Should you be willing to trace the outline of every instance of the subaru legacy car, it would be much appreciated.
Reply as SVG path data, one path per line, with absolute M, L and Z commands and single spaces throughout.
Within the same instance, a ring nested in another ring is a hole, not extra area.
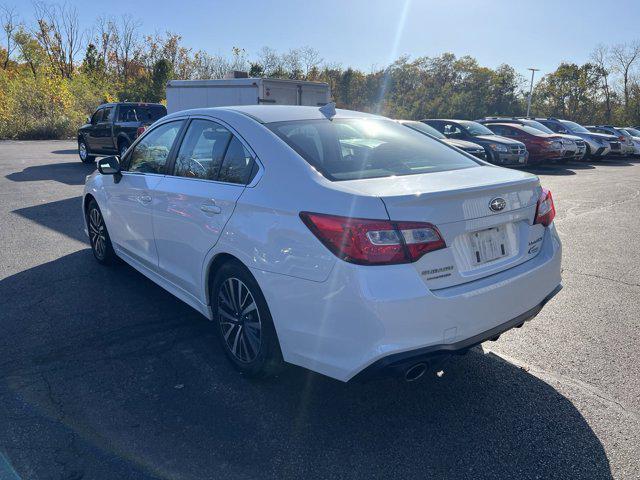
M 98 171 L 87 177 L 81 208 L 94 257 L 101 264 L 113 263 L 118 257 L 213 321 L 225 354 L 233 365 L 248 377 L 272 373 L 288 362 L 343 381 L 362 380 L 388 372 L 414 381 L 441 356 L 465 351 L 535 317 L 561 287 L 561 243 L 554 225 L 555 208 L 552 196 L 535 175 L 494 166 L 384 117 L 327 107 L 276 106 L 223 107 L 181 111 L 162 118 L 136 139 L 122 158 L 114 156 L 98 160 Z
M 444 134 L 447 138 L 452 139 L 469 141 L 481 145 L 485 150 L 487 154 L 487 161 L 499 165 L 515 165 L 522 166 L 527 164 L 528 156 L 528 152 L 525 146 L 522 142 L 497 135 L 485 126 L 476 122 L 464 120 L 426 119 L 421 121 Z

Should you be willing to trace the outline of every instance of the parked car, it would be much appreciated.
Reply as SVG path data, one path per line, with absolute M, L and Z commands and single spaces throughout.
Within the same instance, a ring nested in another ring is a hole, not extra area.
M 133 143 L 120 160 L 115 156 L 98 160 L 98 171 L 87 177 L 82 206 L 93 255 L 103 265 L 120 258 L 215 322 L 224 351 L 234 366 L 247 375 L 262 375 L 286 361 L 343 381 L 368 378 L 386 370 L 413 380 L 420 377 L 437 357 L 471 348 L 533 318 L 561 287 L 561 244 L 553 222 L 555 210 L 551 193 L 540 186 L 539 179 L 528 173 L 490 166 L 443 143 L 383 117 L 329 107 L 246 106 L 182 111 L 162 118 Z
M 150 125 L 167 114 L 167 110 L 162 104 L 121 102 L 122 103 L 108 103 L 99 106 L 91 117 L 86 118 L 88 123 L 79 128 L 77 137 L 79 155 L 82 162 L 89 163 L 95 161 L 96 156 L 101 156 L 117 154 L 122 155 L 137 137 Z
M 486 160 L 487 156 L 484 148 L 476 143 L 463 140 L 453 139 L 448 138 L 443 134 L 425 123 L 417 121 L 403 120 L 398 120 L 398 122 L 412 129 L 424 134 L 429 135 L 457 148 L 458 148 L 474 156 L 483 160 Z
M 476 122 L 465 120 L 427 119 L 420 121 L 432 127 L 450 139 L 463 140 L 472 142 L 484 147 L 487 157 L 487 161 L 499 165 L 517 165 L 522 166 L 527 164 L 528 154 L 525 145 L 521 142 L 499 136 L 484 126 Z
M 577 136 L 583 139 L 586 143 L 587 150 L 586 157 L 595 160 L 601 159 L 610 153 L 612 145 L 619 150 L 620 146 L 616 137 L 606 134 L 593 133 L 575 122 L 550 117 L 548 118 L 535 118 L 535 120 L 547 127 L 555 133 L 562 134 L 568 134 Z
M 634 155 L 636 156 L 640 155 L 640 130 L 635 129 L 631 127 L 616 127 L 616 128 L 624 131 L 631 135 L 633 143 L 634 143 L 634 150 L 635 148 Z
M 529 153 L 529 164 L 539 164 L 547 162 L 554 162 L 566 160 L 564 139 L 554 134 L 547 134 L 535 128 L 523 125 L 504 123 L 490 123 L 485 126 L 498 135 L 520 141 L 524 143 Z M 573 157 L 575 150 L 569 153 Z
M 611 141 L 611 154 L 618 154 L 624 156 L 632 155 L 635 153 L 635 149 L 631 135 L 615 127 L 608 125 L 594 125 L 592 126 L 585 126 L 585 128 L 594 133 L 607 134 L 616 138 L 616 140 Z
M 557 134 L 541 123 L 532 119 L 512 117 L 486 117 L 475 121 L 482 124 L 497 123 L 504 123 L 524 125 L 537 129 L 547 134 L 558 136 L 562 138 L 564 153 L 564 157 L 558 161 L 561 163 L 565 163 L 572 160 L 576 161 L 584 158 L 586 154 L 586 142 L 578 136 L 566 134 Z

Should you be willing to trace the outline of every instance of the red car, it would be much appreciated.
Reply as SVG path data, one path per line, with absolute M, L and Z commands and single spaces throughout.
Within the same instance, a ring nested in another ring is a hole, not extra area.
M 504 123 L 492 123 L 484 125 L 498 135 L 516 140 L 524 143 L 529 153 L 529 158 L 527 164 L 539 164 L 545 162 L 563 160 L 564 156 L 562 137 L 552 134 L 548 134 L 530 126 Z

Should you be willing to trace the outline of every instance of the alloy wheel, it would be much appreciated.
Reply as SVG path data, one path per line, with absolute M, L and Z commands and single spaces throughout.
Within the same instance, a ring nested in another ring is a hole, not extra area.
M 106 250 L 106 232 L 104 222 L 101 213 L 97 208 L 92 208 L 89 213 L 89 220 L 88 225 L 91 245 L 97 257 L 101 260 L 105 258 Z
M 259 353 L 262 339 L 260 314 L 254 297 L 246 284 L 236 277 L 229 277 L 219 287 L 217 309 L 221 331 L 226 345 L 235 358 L 242 363 L 249 363 L 256 359 Z
M 84 142 L 81 142 L 79 145 L 79 155 L 81 159 L 83 161 L 87 159 L 87 154 L 88 156 L 87 149 L 87 148 Z

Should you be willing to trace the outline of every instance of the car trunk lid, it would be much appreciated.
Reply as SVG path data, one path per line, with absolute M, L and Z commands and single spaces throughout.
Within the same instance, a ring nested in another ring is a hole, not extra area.
M 361 194 L 380 196 L 392 221 L 414 221 L 431 223 L 437 227 L 445 240 L 447 248 L 429 253 L 413 264 L 427 286 L 431 289 L 439 289 L 475 280 L 513 267 L 535 256 L 539 250 L 545 228 L 540 225 L 532 225 L 537 203 L 541 190 L 537 177 L 527 173 L 482 165 L 481 167 L 398 177 L 342 182 L 344 187 L 355 190 Z

